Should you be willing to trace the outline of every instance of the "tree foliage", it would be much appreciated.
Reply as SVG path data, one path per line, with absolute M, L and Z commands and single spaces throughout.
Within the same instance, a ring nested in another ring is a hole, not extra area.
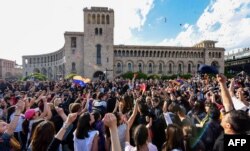
M 31 79 L 36 80 L 44 81 L 47 80 L 47 77 L 44 75 L 40 73 L 33 73 L 25 77 L 23 77 L 22 81 L 26 81 Z

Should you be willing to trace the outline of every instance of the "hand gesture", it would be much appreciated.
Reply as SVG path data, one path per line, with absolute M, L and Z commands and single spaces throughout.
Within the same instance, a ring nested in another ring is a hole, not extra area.
M 117 125 L 117 120 L 114 114 L 110 113 L 108 113 L 104 116 L 103 121 L 106 126 L 108 126 L 111 130 L 111 128 L 115 128 Z
M 64 113 L 64 110 L 63 109 L 59 107 L 55 107 L 56 112 L 60 115 Z
M 218 74 L 217 77 L 217 81 L 222 84 L 225 84 L 227 80 L 227 78 L 222 74 Z
M 22 112 L 25 106 L 25 102 L 21 100 L 20 99 L 16 105 L 16 111 L 18 111 Z
M 71 113 L 67 116 L 66 123 L 71 124 L 75 121 L 77 117 L 77 113 Z
M 138 97 L 135 101 L 136 104 L 140 102 L 142 99 L 141 95 L 140 97 Z
M 41 98 L 44 103 L 47 102 L 47 97 L 46 96 L 42 96 Z

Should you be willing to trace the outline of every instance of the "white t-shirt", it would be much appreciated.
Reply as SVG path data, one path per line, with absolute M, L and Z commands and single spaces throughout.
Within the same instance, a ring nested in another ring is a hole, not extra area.
M 14 132 L 21 132 L 22 130 L 22 124 L 25 119 L 24 120 L 24 116 L 22 113 L 19 117 L 19 118 L 16 128 Z M 10 121 L 12 121 L 14 117 L 15 112 L 14 114 L 13 112 L 13 114 L 11 114 L 10 119 Z
M 242 110 L 246 111 L 249 107 L 247 106 L 234 96 L 233 95 L 232 100 L 233 104 L 235 109 L 238 110 Z
M 137 151 L 137 148 L 131 145 L 130 144 L 129 142 L 125 142 L 125 151 Z M 149 143 L 147 144 L 149 151 L 158 151 L 156 146 L 151 143 Z
M 122 124 L 118 126 L 118 134 L 121 146 L 122 150 L 124 151 L 125 147 L 125 141 L 127 125 L 126 124 Z
M 74 132 L 74 139 L 73 137 L 74 145 L 74 150 L 77 151 L 91 151 L 93 142 L 95 135 L 99 135 L 99 132 L 95 130 L 91 131 L 88 132 L 89 137 L 84 139 L 80 139 L 76 138 L 75 132 L 77 131 Z

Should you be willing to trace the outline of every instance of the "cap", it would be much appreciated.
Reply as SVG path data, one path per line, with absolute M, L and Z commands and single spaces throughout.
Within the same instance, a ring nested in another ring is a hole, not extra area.
M 36 112 L 36 109 L 28 109 L 25 113 L 25 119 L 29 120 L 32 119 Z

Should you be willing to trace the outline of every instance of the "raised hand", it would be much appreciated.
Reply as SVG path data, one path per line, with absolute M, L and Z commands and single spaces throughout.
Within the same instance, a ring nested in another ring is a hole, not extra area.
M 227 78 L 222 74 L 217 74 L 217 81 L 222 84 L 225 84 L 227 80 Z
M 66 123 L 71 124 L 75 121 L 77 117 L 77 113 L 71 113 L 67 116 Z
M 111 113 L 107 113 L 107 115 L 106 113 L 103 119 L 104 124 L 110 128 L 111 129 L 117 127 L 117 120 L 114 114 Z

